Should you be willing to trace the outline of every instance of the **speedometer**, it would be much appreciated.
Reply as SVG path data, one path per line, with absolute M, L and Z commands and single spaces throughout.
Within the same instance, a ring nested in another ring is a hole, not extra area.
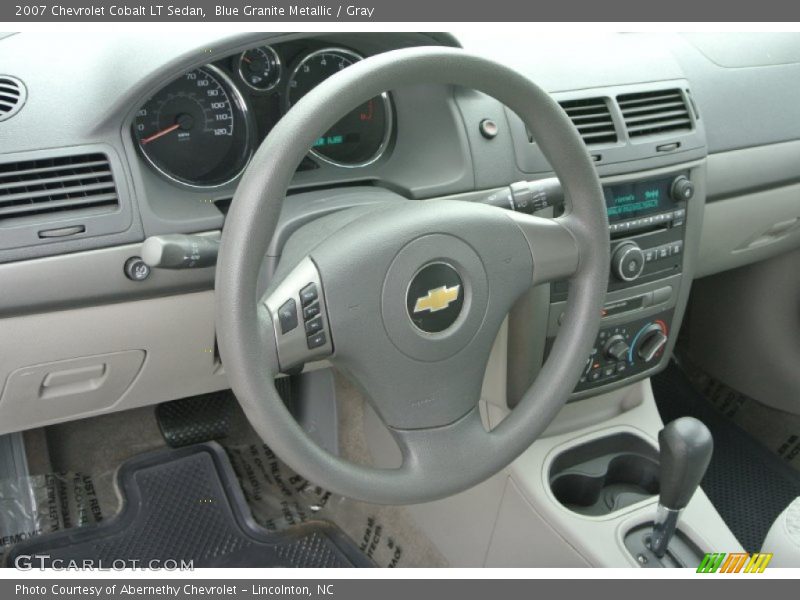
M 244 100 L 230 79 L 216 67 L 209 65 L 191 71 L 168 85 L 149 99 L 137 113 L 133 125 L 134 136 L 144 157 L 161 173 L 171 179 L 188 185 L 206 187 L 221 185 L 235 178 L 245 167 L 251 154 L 252 127 Z
M 392 121 L 392 113 L 388 94 L 384 93 L 369 100 L 356 108 L 344 117 L 314 143 L 311 153 L 321 160 L 338 166 L 353 167 L 365 166 L 374 162 L 382 156 L 388 145 L 391 133 Z M 301 59 L 294 69 L 288 83 L 287 104 L 289 108 L 322 81 L 362 59 L 357 53 L 341 48 L 328 48 L 312 52 Z

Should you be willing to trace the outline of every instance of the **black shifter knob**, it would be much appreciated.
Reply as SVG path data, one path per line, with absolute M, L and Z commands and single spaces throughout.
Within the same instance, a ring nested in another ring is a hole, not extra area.
M 671 510 L 681 510 L 686 507 L 701 481 L 709 464 L 713 449 L 713 441 L 710 431 L 702 422 L 692 417 L 683 417 L 668 423 L 659 434 L 660 456 L 660 504 Z
M 687 506 L 705 473 L 711 458 L 713 447 L 713 441 L 710 431 L 703 423 L 692 417 L 683 417 L 669 423 L 659 432 L 660 458 L 660 495 L 658 509 L 650 542 L 652 551 L 659 559 L 664 556 L 670 541 L 675 532 L 681 511 Z

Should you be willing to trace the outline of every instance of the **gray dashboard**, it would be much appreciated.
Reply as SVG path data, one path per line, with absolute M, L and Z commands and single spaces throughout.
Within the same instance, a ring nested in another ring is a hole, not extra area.
M 499 35 L 404 33 L 356 34 L 252 34 L 228 36 L 158 35 L 99 34 L 90 36 L 62 33 L 59 53 L 48 53 L 48 69 L 40 69 L 34 57 L 45 48 L 42 36 L 25 32 L 0 39 L 0 72 L 21 79 L 29 93 L 25 105 L 13 118 L 0 122 L 0 164 L 95 151 L 107 154 L 120 201 L 114 215 L 56 213 L 52 216 L 0 221 L 0 262 L 10 266 L 21 261 L 134 244 L 153 234 L 220 230 L 224 219 L 224 201 L 232 197 L 237 181 L 210 189 L 192 189 L 161 177 L 138 153 L 130 128 L 137 110 L 150 96 L 187 71 L 261 45 L 301 44 L 345 46 L 365 56 L 404 46 L 433 44 L 456 45 L 518 69 L 567 104 L 590 98 L 603 98 L 618 136 L 615 141 L 589 147 L 602 177 L 613 177 L 709 158 L 708 200 L 726 198 L 749 191 L 789 185 L 800 179 L 794 158 L 800 138 L 800 65 L 797 61 L 798 36 L 749 36 L 745 42 L 760 50 L 757 60 L 744 61 L 731 49 L 743 43 L 738 36 L 614 34 L 509 39 Z M 350 186 L 411 200 L 468 194 L 503 186 L 513 181 L 550 176 L 549 167 L 519 120 L 490 98 L 468 90 L 423 85 L 392 91 L 394 126 L 391 149 L 381 160 L 360 169 L 326 166 L 298 173 L 291 192 L 292 221 L 307 208 L 312 216 L 328 201 L 341 208 Z M 666 89 L 680 90 L 691 109 L 691 130 L 631 140 L 624 134 L 618 96 Z M 180 273 L 167 285 L 123 285 L 115 296 L 144 296 L 179 290 Z M 500 135 L 490 140 L 481 135 L 478 124 L 488 118 L 499 124 Z M 15 307 L 5 298 L 4 313 L 36 310 L 37 298 Z M 76 224 L 86 229 L 67 238 L 42 236 L 52 229 L 67 230 Z M 93 289 L 85 286 L 83 300 L 91 302 Z M 197 278 L 211 284 L 211 275 L 190 277 L 197 287 Z M 65 307 L 80 300 L 63 293 Z M 753 165 L 741 152 L 752 147 Z M 302 202 L 307 193 L 313 193 L 314 201 Z
M 174 81 L 211 63 L 237 81 L 232 62 L 244 52 L 267 44 L 278 48 L 287 64 L 317 47 L 340 47 L 365 56 L 411 45 L 455 45 L 515 68 L 551 92 L 580 130 L 605 187 L 690 177 L 696 190 L 693 200 L 667 208 L 673 225 L 631 235 L 610 232 L 611 247 L 637 240 L 645 250 L 681 241 L 685 252 L 664 265 L 671 267 L 623 286 L 610 282 L 606 302 L 631 308 L 603 319 L 601 335 L 625 328 L 629 337 L 646 321 L 665 318 L 673 333 L 680 327 L 693 279 L 775 256 L 800 245 L 800 35 L 587 34 L 513 38 L 489 30 L 485 34 L 379 33 L 126 34 L 24 33 L 0 37 L 0 336 L 15 343 L 0 345 L 0 433 L 146 405 L 230 387 L 215 347 L 214 267 L 178 270 L 155 269 L 143 282 L 127 278 L 123 266 L 141 253 L 145 237 L 186 232 L 218 237 L 238 180 L 202 189 L 164 178 L 145 158 L 133 130 L 142 107 Z M 349 207 L 442 198 L 481 200 L 514 182 L 551 177 L 550 166 L 520 120 L 495 100 L 471 90 L 442 86 L 422 85 L 390 91 L 393 125 L 387 151 L 364 167 L 345 168 L 323 163 L 297 173 L 284 204 L 278 230 L 265 257 L 264 282 L 278 263 L 284 242 L 303 223 Z M 512 405 L 536 374 L 559 327 L 563 301 L 555 285 L 534 287 L 510 312 L 507 329 L 507 401 Z M 52 373 L 84 372 L 88 366 L 109 370 L 106 383 L 87 395 L 70 384 L 58 392 L 58 403 L 42 396 L 42 382 Z M 624 386 L 663 367 L 678 336 L 671 335 L 661 355 L 625 374 L 587 382 L 574 399 Z M 25 87 L 13 114 L 6 109 L 16 81 Z M 481 124 L 490 120 L 498 135 L 483 135 Z M 650 111 L 659 113 L 658 127 L 650 127 Z M 79 181 L 75 193 L 57 189 Z M 675 217 L 685 205 L 686 223 Z

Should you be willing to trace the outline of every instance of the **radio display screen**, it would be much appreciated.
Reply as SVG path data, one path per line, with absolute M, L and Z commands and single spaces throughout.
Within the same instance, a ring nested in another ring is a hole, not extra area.
M 618 221 L 636 218 L 669 210 L 673 207 L 673 202 L 670 196 L 670 190 L 672 178 L 607 186 L 603 188 L 606 202 L 609 221 Z

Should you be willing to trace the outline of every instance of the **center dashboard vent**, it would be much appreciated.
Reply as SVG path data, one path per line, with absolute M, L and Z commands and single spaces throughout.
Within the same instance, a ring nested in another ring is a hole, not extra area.
M 594 98 L 560 101 L 559 103 L 572 121 L 587 146 L 599 144 L 614 143 L 619 140 L 606 98 Z
M 0 223 L 31 217 L 69 216 L 78 211 L 82 214 L 96 214 L 114 211 L 119 207 L 119 198 L 108 157 L 101 153 L 86 154 L 15 162 L 0 164 Z
M 617 99 L 629 137 L 634 138 L 670 132 L 692 129 L 692 121 L 683 95 L 680 89 L 657 90 L 619 95 Z

